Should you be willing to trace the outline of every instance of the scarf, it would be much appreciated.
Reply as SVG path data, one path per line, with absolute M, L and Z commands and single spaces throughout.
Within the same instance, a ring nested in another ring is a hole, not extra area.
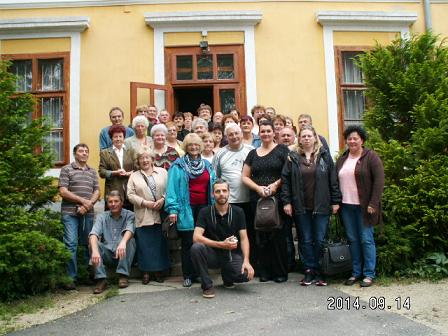
M 190 179 L 194 179 L 202 175 L 204 171 L 205 167 L 205 163 L 201 156 L 199 155 L 197 159 L 192 159 L 189 154 L 185 154 L 180 160 L 180 164 L 183 169 L 187 172 Z

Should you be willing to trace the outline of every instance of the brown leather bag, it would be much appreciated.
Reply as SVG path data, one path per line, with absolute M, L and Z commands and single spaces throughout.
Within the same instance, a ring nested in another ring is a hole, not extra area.
M 254 227 L 256 231 L 270 232 L 274 230 L 282 229 L 282 223 L 279 212 L 278 205 L 278 200 L 273 196 L 264 198 L 260 198 L 257 203 L 254 223 Z

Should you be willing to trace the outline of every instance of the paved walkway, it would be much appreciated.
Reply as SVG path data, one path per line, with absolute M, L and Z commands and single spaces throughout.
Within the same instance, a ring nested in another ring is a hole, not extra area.
M 299 275 L 292 274 L 288 283 L 283 284 L 251 282 L 232 289 L 222 288 L 220 279 L 216 281 L 216 297 L 212 299 L 202 299 L 201 289 L 196 285 L 189 289 L 182 288 L 180 281 L 168 281 L 163 284 L 151 284 L 145 287 L 135 280 L 129 288 L 120 291 L 120 295 L 100 303 L 85 310 L 46 324 L 15 333 L 14 335 L 153 335 L 192 335 L 196 336 L 209 335 L 308 335 L 312 336 L 329 335 L 366 335 L 411 336 L 438 335 L 436 331 L 390 311 L 370 310 L 366 302 L 361 301 L 359 309 L 328 310 L 328 297 L 347 297 L 347 295 L 331 287 L 300 287 L 297 282 Z

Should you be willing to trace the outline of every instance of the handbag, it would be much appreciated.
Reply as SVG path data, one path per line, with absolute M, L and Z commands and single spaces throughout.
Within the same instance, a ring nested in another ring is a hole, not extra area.
M 173 222 L 169 219 L 168 215 L 162 222 L 161 231 L 162 229 L 162 235 L 168 240 L 177 240 L 179 237 L 176 225 L 177 224 Z
M 323 247 L 322 256 L 320 261 L 321 271 L 323 274 L 329 276 L 341 274 L 349 272 L 352 270 L 352 262 L 350 250 L 349 245 L 346 240 L 342 237 L 340 229 L 341 227 L 339 215 L 333 216 L 334 220 L 334 229 L 335 233 L 333 238 L 327 238 L 327 239 Z M 330 230 L 328 230 L 327 235 L 328 235 Z
M 254 224 L 254 227 L 256 231 L 270 232 L 274 230 L 282 229 L 282 222 L 279 213 L 277 197 L 272 196 L 264 198 L 260 198 L 257 203 L 256 208 Z

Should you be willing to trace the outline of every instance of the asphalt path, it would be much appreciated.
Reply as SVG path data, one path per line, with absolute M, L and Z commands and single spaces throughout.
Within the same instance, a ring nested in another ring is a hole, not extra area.
M 331 287 L 300 287 L 295 276 L 286 283 L 276 284 L 272 282 L 260 283 L 256 280 L 244 285 L 238 285 L 233 289 L 225 289 L 219 284 L 215 287 L 217 296 L 213 299 L 203 299 L 201 290 L 197 285 L 188 289 L 180 288 L 179 284 L 172 286 L 168 283 L 157 287 L 155 291 L 147 292 L 138 289 L 150 287 L 132 283 L 129 291 L 90 307 L 84 310 L 49 323 L 27 329 L 12 335 L 152 335 L 156 336 L 189 335 L 199 336 L 206 335 L 308 335 L 312 336 L 337 335 L 354 335 L 359 336 L 386 335 L 390 336 L 399 335 L 439 335 L 435 330 L 399 315 L 386 306 L 384 310 L 374 309 L 375 305 L 371 302 L 359 301 L 359 306 L 356 310 L 355 299 Z M 330 310 L 332 298 L 345 302 L 343 309 Z M 350 301 L 350 310 L 345 304 Z

